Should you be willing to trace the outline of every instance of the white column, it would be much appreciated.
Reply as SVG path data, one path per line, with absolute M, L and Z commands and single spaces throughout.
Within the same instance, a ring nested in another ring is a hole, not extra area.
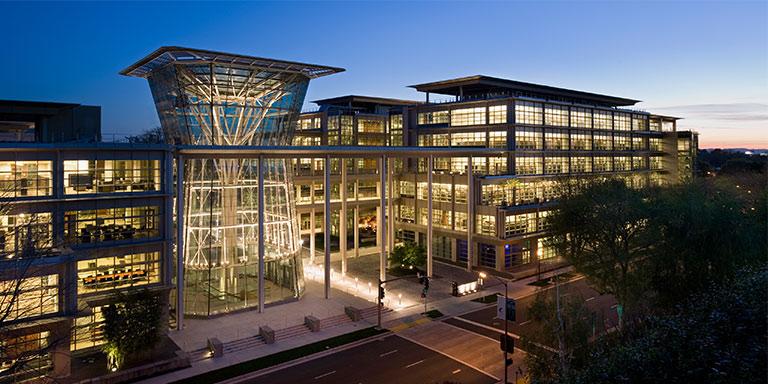
M 432 245 L 433 241 L 433 176 L 434 160 L 432 155 L 428 155 L 427 178 L 428 189 L 427 194 L 427 208 L 428 212 L 427 223 L 427 259 L 426 264 L 427 274 L 428 278 L 433 276 L 433 249 Z
M 311 221 L 310 226 L 310 230 L 311 234 L 309 248 L 310 246 L 310 264 L 314 264 L 315 253 L 316 249 L 316 241 L 315 237 L 316 227 L 316 211 L 313 207 L 310 212 L 310 219 Z M 314 187 L 311 192 L 314 193 Z
M 467 254 L 467 272 L 472 270 L 474 247 L 472 242 L 474 226 L 475 226 L 474 199 L 473 165 L 473 160 L 471 156 L 468 157 L 467 178 L 468 187 L 467 190 Z
M 359 202 L 354 208 L 354 224 L 353 228 L 354 240 L 354 254 L 355 258 L 359 258 L 359 244 L 360 246 L 359 239 Z M 357 191 L 356 194 L 357 197 Z
M 264 178 L 265 166 L 263 156 L 259 156 L 258 161 L 258 241 L 258 309 L 259 313 L 263 313 L 265 304 L 265 241 L 265 193 Z
M 386 244 L 387 240 L 386 231 L 386 197 L 387 193 L 386 188 L 386 177 L 387 171 L 386 156 L 382 156 L 379 161 L 380 187 L 379 225 L 376 231 L 380 233 L 380 278 L 382 281 L 386 280 L 387 252 Z
M 331 280 L 331 275 L 330 271 L 331 267 L 331 239 L 330 235 L 331 229 L 331 202 L 330 160 L 330 156 L 326 156 L 324 164 L 324 248 L 324 296 L 327 300 L 330 296 Z
M 347 196 L 347 176 L 346 159 L 342 158 L 340 159 L 341 171 L 340 196 L 341 200 L 341 207 L 339 215 L 339 240 L 340 238 L 339 250 L 341 258 L 341 272 L 343 277 L 347 272 Z
M 177 243 L 177 258 L 176 273 L 177 277 L 176 296 L 176 329 L 179 330 L 183 329 L 184 315 L 184 242 L 185 235 L 184 220 L 184 169 L 185 163 L 182 155 L 180 153 L 177 157 L 176 193 L 177 197 L 176 203 L 177 217 L 176 229 Z
M 393 175 L 395 168 L 393 163 L 394 159 L 392 158 L 388 158 L 388 189 L 390 194 L 388 200 L 388 210 L 390 217 L 387 228 L 388 230 L 388 249 L 390 250 L 394 249 L 395 241 L 394 199 L 394 177 Z

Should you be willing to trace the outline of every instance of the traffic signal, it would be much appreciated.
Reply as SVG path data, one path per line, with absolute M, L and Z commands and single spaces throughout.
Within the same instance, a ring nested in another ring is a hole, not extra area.
M 385 297 L 385 290 L 383 286 L 381 285 L 379 285 L 379 300 L 383 301 Z
M 500 348 L 503 352 L 505 350 L 509 353 L 514 353 L 514 339 L 512 336 L 508 335 L 500 334 L 499 337 L 500 344 Z

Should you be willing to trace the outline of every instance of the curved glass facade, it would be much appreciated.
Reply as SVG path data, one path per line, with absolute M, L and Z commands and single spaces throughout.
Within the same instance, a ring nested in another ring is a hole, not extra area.
M 226 62 L 177 59 L 169 64 L 152 69 L 147 76 L 165 135 L 173 143 L 183 145 L 245 146 L 250 145 L 290 145 L 309 79 L 304 73 L 272 70 L 267 66 L 238 64 Z M 184 258 L 185 268 L 185 314 L 207 316 L 258 306 L 258 192 L 258 159 L 189 159 L 185 166 Z M 265 304 L 301 296 L 304 289 L 300 255 L 299 235 L 292 192 L 291 172 L 285 160 L 265 160 L 264 189 L 265 201 Z

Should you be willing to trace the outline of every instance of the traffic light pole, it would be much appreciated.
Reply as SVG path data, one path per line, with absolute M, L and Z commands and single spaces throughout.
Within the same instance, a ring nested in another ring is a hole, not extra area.
M 410 278 L 410 276 L 401 277 L 385 280 L 378 279 L 377 309 L 377 323 L 378 328 L 381 328 L 382 312 L 384 292 L 384 285 L 389 282 Z M 424 288 L 425 309 L 424 313 L 426 313 L 427 305 L 427 294 L 428 288 Z M 429 277 L 423 277 L 427 279 Z
M 504 312 L 505 316 L 504 327 L 504 339 L 505 343 L 504 348 L 504 383 L 507 384 L 508 382 L 508 368 L 507 364 L 508 352 L 508 325 L 509 319 L 507 318 L 508 314 L 508 282 L 501 280 L 505 287 L 505 291 Z
M 380 330 L 382 326 L 382 304 L 383 306 L 381 295 L 380 293 L 382 288 L 382 283 L 381 279 L 378 279 L 379 294 L 377 296 L 377 326 Z

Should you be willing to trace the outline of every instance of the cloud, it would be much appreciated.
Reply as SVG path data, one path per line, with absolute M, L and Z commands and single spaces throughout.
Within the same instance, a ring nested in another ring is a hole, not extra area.
M 693 120 L 727 121 L 742 122 L 764 122 L 768 123 L 768 104 L 756 103 L 726 103 L 724 104 L 697 104 L 650 108 L 650 110 L 663 114 L 668 114 Z

